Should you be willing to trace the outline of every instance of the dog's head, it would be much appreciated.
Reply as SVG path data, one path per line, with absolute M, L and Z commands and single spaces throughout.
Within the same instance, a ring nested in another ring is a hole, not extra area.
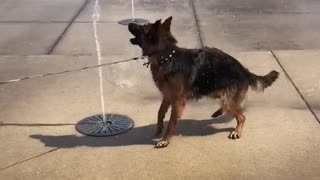
M 134 38 L 130 39 L 130 41 L 133 45 L 137 45 L 141 47 L 143 55 L 147 56 L 152 54 L 153 53 L 161 50 L 165 48 L 169 45 L 174 45 L 178 42 L 176 40 L 172 35 L 170 29 L 171 25 L 172 17 L 168 17 L 163 23 L 161 23 L 161 19 L 156 21 L 155 23 L 149 23 L 145 25 L 139 25 L 134 23 L 130 23 L 128 27 L 129 31 L 134 35 Z

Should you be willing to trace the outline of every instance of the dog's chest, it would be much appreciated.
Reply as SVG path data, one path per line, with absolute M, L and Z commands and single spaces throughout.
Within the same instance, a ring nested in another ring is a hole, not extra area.
M 189 81 L 192 73 L 193 66 L 193 62 L 191 56 L 190 57 L 185 54 L 181 53 L 178 49 L 172 49 L 167 51 L 160 53 L 153 57 L 149 58 L 149 60 L 153 79 L 157 87 L 162 91 L 163 87 L 181 86 L 188 85 L 187 81 Z
M 164 73 L 160 71 L 160 66 L 157 64 L 151 64 L 151 69 L 152 77 L 156 85 L 159 88 L 160 92 L 163 87 L 166 82 L 167 84 L 167 80 Z

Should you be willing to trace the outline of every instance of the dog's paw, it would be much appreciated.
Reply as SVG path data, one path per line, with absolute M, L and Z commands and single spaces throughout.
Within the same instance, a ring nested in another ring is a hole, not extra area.
M 231 133 L 228 137 L 231 139 L 239 139 L 240 138 L 240 134 L 236 131 L 235 131 L 231 132 Z
M 158 142 L 157 143 L 155 146 L 155 148 L 164 148 L 168 146 L 169 145 L 169 141 L 163 140 L 161 140 Z

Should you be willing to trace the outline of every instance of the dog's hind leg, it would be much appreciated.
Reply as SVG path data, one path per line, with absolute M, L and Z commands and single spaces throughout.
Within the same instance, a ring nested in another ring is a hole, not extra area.
M 235 130 L 229 135 L 229 138 L 233 139 L 237 139 L 241 137 L 241 134 L 244 123 L 246 119 L 242 111 L 241 106 L 242 101 L 244 100 L 248 89 L 248 84 L 243 84 L 243 85 L 237 88 L 238 89 L 233 89 L 236 91 L 230 91 L 231 93 L 227 96 L 225 100 L 226 102 L 224 103 L 226 107 L 225 107 L 228 112 L 232 114 L 235 118 L 237 123 Z
M 216 118 L 220 116 L 224 113 L 223 106 L 222 106 L 212 114 L 211 117 Z M 222 98 L 222 95 L 220 91 L 212 93 L 211 97 L 214 99 L 220 99 L 222 102 L 221 96 Z
M 170 102 L 164 98 L 163 99 L 158 112 L 157 127 L 157 129 L 155 135 L 157 137 L 161 135 L 163 127 L 163 121 L 168 110 L 170 106 Z
M 241 111 L 242 110 L 232 110 L 231 113 L 235 118 L 237 122 L 237 124 L 235 129 L 229 136 L 229 138 L 233 139 L 237 139 L 241 137 L 241 134 L 244 123 L 246 118 L 245 117 Z
M 172 107 L 171 114 L 167 129 L 166 133 L 162 140 L 161 140 L 156 144 L 155 148 L 162 148 L 168 146 L 169 143 L 175 131 L 176 126 L 178 118 L 179 119 L 180 119 L 183 113 L 185 106 L 186 102 L 183 100 L 177 100 L 171 104 Z

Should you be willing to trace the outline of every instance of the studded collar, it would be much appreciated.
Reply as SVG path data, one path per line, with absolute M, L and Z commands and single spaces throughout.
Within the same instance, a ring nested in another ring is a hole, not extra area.
M 177 53 L 175 48 L 169 50 L 157 51 L 152 53 L 147 56 L 147 57 L 151 57 L 157 54 L 161 54 L 156 58 L 160 58 L 160 61 L 158 61 L 160 66 L 166 63 L 172 61 L 170 60 L 174 59 L 176 53 Z M 151 63 L 150 61 L 147 62 L 143 64 L 143 65 L 147 67 L 148 68 Z
M 165 54 L 160 56 L 161 61 L 160 59 L 160 65 L 172 60 L 173 58 L 174 60 L 174 55 L 176 54 L 176 50 L 174 48 L 173 50 L 169 50 L 171 51 L 165 53 Z

